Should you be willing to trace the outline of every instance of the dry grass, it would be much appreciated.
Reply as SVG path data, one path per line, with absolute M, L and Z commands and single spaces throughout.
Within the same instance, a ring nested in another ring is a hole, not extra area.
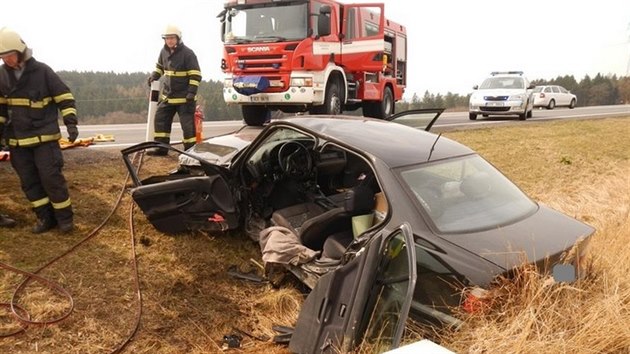
M 441 331 L 437 335 L 441 343 L 453 351 L 464 353 L 506 352 L 519 353 L 630 353 L 630 283 L 627 279 L 630 269 L 630 124 L 627 118 L 541 124 L 529 123 L 514 127 L 445 133 L 449 137 L 471 146 L 498 167 L 535 199 L 595 226 L 598 230 L 590 245 L 592 275 L 578 284 L 550 284 L 534 272 L 524 268 L 517 282 L 500 284 L 493 292 L 493 305 L 475 316 L 463 317 L 466 321 L 459 331 Z M 290 284 L 280 288 L 234 279 L 227 274 L 228 266 L 235 265 L 242 271 L 259 270 L 249 259 L 260 261 L 260 250 L 244 234 L 210 235 L 197 234 L 170 237 L 155 231 L 137 209 L 135 213 L 136 241 L 141 288 L 144 302 L 141 327 L 126 351 L 132 353 L 218 353 L 224 335 L 234 333 L 236 328 L 260 337 L 273 337 L 273 324 L 293 326 L 302 300 L 298 290 Z M 72 293 L 76 307 L 70 317 L 57 324 L 28 328 L 24 334 L 0 339 L 0 353 L 108 353 L 115 349 L 133 330 L 137 303 L 134 289 L 128 218 L 132 201 L 126 195 L 121 205 L 104 229 L 96 236 L 42 272 L 42 276 L 59 283 Z M 4 198 L 0 199 L 0 209 L 19 219 L 18 228 L 0 230 L 0 261 L 30 271 L 37 269 L 81 240 L 102 221 L 112 208 L 122 187 L 126 173 L 118 153 L 85 149 L 66 151 L 66 176 L 69 180 L 79 231 L 69 237 L 53 233 L 33 236 L 28 230 L 35 221 L 19 188 L 17 178 L 7 163 L 0 163 Z M 20 302 L 38 319 L 50 318 L 68 308 L 67 301 L 34 281 L 20 297 Z M 240 353 L 287 353 L 287 348 L 244 336 Z M 7 302 L 22 278 L 3 270 L 0 274 L 0 302 Z M 16 327 L 4 311 L 0 319 L 0 332 Z M 410 328 L 410 339 L 430 334 L 426 328 Z M 150 171 L 164 166 L 161 159 L 148 159 L 146 167 Z M 358 352 L 369 353 L 369 347 Z
M 626 118 L 537 125 L 529 127 L 452 133 L 447 136 L 472 146 L 514 180 L 535 199 L 593 225 L 597 231 L 589 246 L 591 269 L 590 277 L 576 284 L 550 284 L 547 279 L 527 268 L 523 269 L 517 282 L 507 282 L 499 285 L 493 292 L 494 305 L 483 313 L 468 317 L 460 331 L 442 334 L 442 344 L 457 352 L 468 353 L 502 352 L 519 353 L 630 353 L 630 283 L 628 276 L 630 269 L 630 123 Z

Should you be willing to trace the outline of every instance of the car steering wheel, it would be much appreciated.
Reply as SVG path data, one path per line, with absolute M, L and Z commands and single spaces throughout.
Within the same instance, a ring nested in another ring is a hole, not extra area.
M 278 162 L 281 170 L 285 176 L 296 178 L 304 178 L 308 176 L 312 169 L 312 158 L 308 149 L 302 144 L 296 141 L 288 141 L 281 146 L 278 152 Z

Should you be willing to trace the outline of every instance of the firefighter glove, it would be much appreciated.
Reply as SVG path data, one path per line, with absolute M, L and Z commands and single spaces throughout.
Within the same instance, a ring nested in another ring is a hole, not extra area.
M 73 125 L 67 125 L 68 139 L 72 144 L 77 138 L 79 134 L 78 129 L 76 125 L 72 124 Z
M 150 87 L 152 83 L 154 80 L 154 79 L 152 75 L 150 75 L 147 79 L 147 83 L 149 87 Z
M 195 101 L 195 96 L 197 96 L 193 93 L 188 92 L 186 96 L 186 100 L 187 102 L 191 102 Z

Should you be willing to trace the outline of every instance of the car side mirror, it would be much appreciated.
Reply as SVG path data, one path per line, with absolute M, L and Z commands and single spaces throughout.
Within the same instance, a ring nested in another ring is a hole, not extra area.
M 478 85 L 474 85 L 472 88 L 474 89 L 472 90 L 477 90 L 478 89 Z

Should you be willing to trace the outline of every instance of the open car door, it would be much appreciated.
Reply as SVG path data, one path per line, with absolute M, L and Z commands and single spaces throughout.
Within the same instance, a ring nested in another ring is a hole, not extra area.
M 416 109 L 404 111 L 391 116 L 385 119 L 387 120 L 412 127 L 418 129 L 422 129 L 428 132 L 443 112 L 445 108 L 428 108 L 426 109 Z
M 195 156 L 158 142 L 144 142 L 122 150 L 123 158 L 134 184 L 131 193 L 133 199 L 156 229 L 167 234 L 174 234 L 196 230 L 215 231 L 222 231 L 237 228 L 239 224 L 238 212 L 230 184 L 230 172 L 225 168 L 211 164 Z M 143 180 L 139 179 L 138 174 L 130 159 L 129 154 L 157 147 L 171 150 L 199 160 L 201 167 L 205 170 L 205 175 L 194 175 L 179 173 L 174 173 L 162 176 L 153 176 Z
M 390 235 L 377 234 L 362 248 L 356 252 L 355 258 L 336 270 L 322 276 L 305 301 L 300 312 L 289 346 L 290 351 L 297 353 L 332 353 L 347 352 L 363 341 L 374 352 L 381 352 L 398 346 L 400 342 L 411 303 L 416 281 L 416 268 L 415 249 L 411 230 L 408 224 L 404 224 Z

